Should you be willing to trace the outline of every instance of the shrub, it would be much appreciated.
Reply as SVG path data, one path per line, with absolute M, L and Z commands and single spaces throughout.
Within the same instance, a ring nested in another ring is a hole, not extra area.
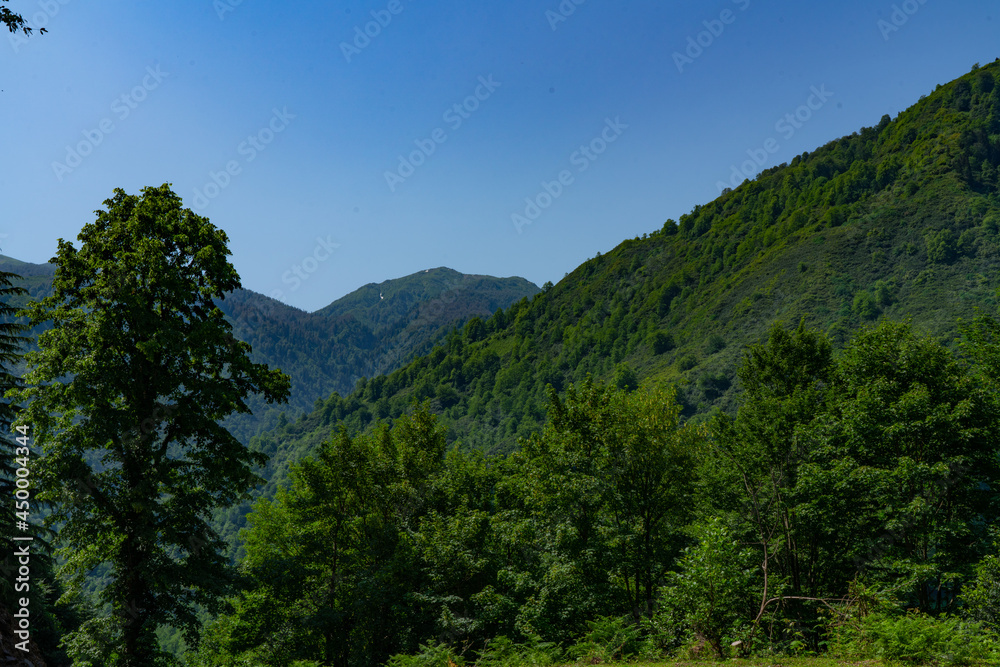
M 1000 658 L 996 636 L 981 624 L 947 616 L 935 618 L 919 613 L 898 615 L 883 612 L 866 615 L 853 624 L 832 628 L 830 646 L 831 653 L 840 657 L 855 659 L 877 659 L 915 664 L 927 664 L 940 666 L 990 664 Z
M 982 222 L 983 227 L 989 232 L 996 233 L 1000 230 L 1000 211 L 993 210 L 986 214 Z
M 661 331 L 656 331 L 651 337 L 650 342 L 655 354 L 659 355 L 672 350 L 675 348 L 675 342 L 671 334 Z
M 960 234 L 957 244 L 957 252 L 964 255 L 974 255 L 977 236 L 975 231 L 971 229 L 967 229 Z
M 706 343 L 706 352 L 711 355 L 720 351 L 726 347 L 726 341 L 720 334 L 711 334 Z
M 874 294 L 873 295 L 875 300 L 878 305 L 883 307 L 891 305 L 894 299 L 889 285 L 884 280 L 879 280 L 875 282 L 873 289 Z
M 639 384 L 638 378 L 634 370 L 626 363 L 622 363 L 617 366 L 613 382 L 614 386 L 627 392 L 631 392 L 638 388 Z
M 456 654 L 453 648 L 445 644 L 439 643 L 429 643 L 420 645 L 420 652 L 413 655 L 398 654 L 391 657 L 387 663 L 388 667 L 448 667 L 452 666 L 463 667 L 465 663 L 461 655 Z
M 557 644 L 550 642 L 543 642 L 539 636 L 532 636 L 527 644 L 516 644 L 505 636 L 499 636 L 488 641 L 476 662 L 476 667 L 548 667 L 562 662 L 564 657 L 563 652 Z
M 662 590 L 662 606 L 658 614 L 682 620 L 683 625 L 694 636 L 703 637 L 719 657 L 724 657 L 732 640 L 747 640 L 756 600 L 755 581 L 756 566 L 753 552 L 742 548 L 737 540 L 719 519 L 713 519 L 699 529 L 697 546 L 686 548 L 678 562 L 679 571 L 669 573 L 666 586 Z
M 977 566 L 976 571 L 977 576 L 972 585 L 962 595 L 969 616 L 973 619 L 983 623 L 995 631 L 1000 631 L 1000 556 L 993 555 L 985 557 Z
M 854 314 L 866 320 L 874 319 L 879 313 L 879 309 L 877 305 L 876 300 L 869 292 L 862 290 L 855 294 L 851 309 Z
M 570 656 L 586 662 L 607 662 L 624 660 L 640 653 L 643 647 L 641 639 L 642 629 L 639 625 L 631 624 L 625 619 L 616 617 L 606 616 L 587 623 L 589 629 L 580 641 L 571 647 L 568 652 Z
M 680 358 L 677 362 L 677 366 L 680 371 L 685 371 L 689 370 L 697 365 L 697 359 L 693 355 L 689 354 Z
M 697 381 L 697 386 L 702 390 L 707 400 L 713 400 L 723 394 L 731 385 L 731 381 L 728 375 L 722 372 L 715 374 L 707 372 L 701 375 Z
M 929 232 L 925 238 L 928 257 L 928 260 L 934 263 L 949 263 L 955 258 L 956 252 L 956 241 L 954 233 L 951 229 L 945 229 L 935 232 Z

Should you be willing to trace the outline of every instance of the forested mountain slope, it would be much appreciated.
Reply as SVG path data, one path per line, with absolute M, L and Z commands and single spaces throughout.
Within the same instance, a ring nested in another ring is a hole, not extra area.
M 526 279 L 468 275 L 442 267 L 363 287 L 314 313 L 307 313 L 248 290 L 238 290 L 219 303 L 233 325 L 235 335 L 252 346 L 254 361 L 266 363 L 273 368 L 280 368 L 292 377 L 292 393 L 287 406 L 268 405 L 260 400 L 248 403 L 254 414 L 231 418 L 226 425 L 245 442 L 255 433 L 276 426 L 284 413 L 294 415 L 312 410 L 316 401 L 334 392 L 349 393 L 359 378 L 373 376 L 396 368 L 442 339 L 450 328 L 473 316 L 489 314 L 539 290 Z
M 218 303 L 232 325 L 236 337 L 252 345 L 252 360 L 283 370 L 292 378 L 292 391 L 287 405 L 269 405 L 260 399 L 249 401 L 254 414 L 233 416 L 226 422 L 231 431 L 245 443 L 256 433 L 279 425 L 285 412 L 295 415 L 313 409 L 315 401 L 334 391 L 348 393 L 360 377 L 371 376 L 394 369 L 444 337 L 449 329 L 473 316 L 489 314 L 539 290 L 535 285 L 522 278 L 501 278 L 463 274 L 445 267 L 365 286 L 311 314 L 250 290 L 236 290 Z M 0 255 L 0 270 L 18 274 L 28 294 L 11 300 L 14 306 L 22 306 L 30 299 L 39 299 L 50 294 L 54 265 L 33 264 Z
M 269 454 L 267 495 L 285 480 L 288 463 L 312 452 L 339 422 L 356 431 L 407 412 L 415 401 L 429 401 L 448 429 L 449 440 L 495 452 L 512 451 L 518 438 L 539 431 L 544 418 L 546 384 L 561 389 L 590 375 L 625 386 L 643 380 L 677 383 L 688 418 L 717 410 L 734 411 L 740 390 L 734 373 L 745 345 L 762 340 L 775 320 L 821 328 L 841 345 L 856 328 L 881 318 L 912 319 L 916 329 L 950 342 L 959 317 L 970 317 L 976 308 L 996 312 L 1000 257 L 1000 62 L 993 62 L 937 89 L 903 112 L 771 169 L 654 231 L 585 262 L 556 285 L 485 320 L 474 318 L 426 355 L 389 374 L 362 381 L 350 395 L 333 394 L 302 420 L 256 438 L 254 447 Z M 233 514 L 229 529 L 240 522 Z

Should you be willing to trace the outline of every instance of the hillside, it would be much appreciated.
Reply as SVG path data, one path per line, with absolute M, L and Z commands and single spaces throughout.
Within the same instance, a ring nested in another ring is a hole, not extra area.
M 293 417 L 313 409 L 316 401 L 334 392 L 349 393 L 360 379 L 398 368 L 417 354 L 426 352 L 454 326 L 474 316 L 489 314 L 539 290 L 535 285 L 524 279 L 469 275 L 441 267 L 363 287 L 310 314 L 248 290 L 238 290 L 219 303 L 233 325 L 235 336 L 253 346 L 252 360 L 283 370 L 292 378 L 292 393 L 287 406 L 275 406 L 256 399 L 248 403 L 254 414 L 231 417 L 226 426 L 246 443 L 253 434 L 275 427 L 286 413 Z
M 715 410 L 734 412 L 740 391 L 734 372 L 746 344 L 760 341 L 775 320 L 824 329 L 839 345 L 858 327 L 882 318 L 912 320 L 916 329 L 948 342 L 954 338 L 958 318 L 996 310 L 1000 244 L 1000 60 L 938 88 L 905 111 L 769 170 L 643 237 L 629 240 L 581 265 L 557 285 L 483 321 L 475 318 L 428 354 L 391 373 L 360 383 L 350 395 L 332 394 L 306 417 L 257 438 L 252 446 L 271 455 L 266 495 L 285 481 L 288 464 L 310 453 L 342 421 L 352 432 L 408 412 L 415 401 L 428 401 L 447 427 L 447 440 L 493 452 L 511 452 L 519 438 L 539 431 L 544 418 L 545 385 L 561 389 L 590 375 L 626 386 L 636 381 L 676 383 L 688 418 L 700 419 Z M 241 522 L 229 515 L 228 535 Z
M 283 370 L 293 381 L 288 405 L 267 405 L 265 401 L 250 399 L 251 415 L 237 415 L 226 422 L 227 427 L 245 443 L 256 433 L 278 426 L 286 412 L 294 416 L 312 410 L 315 401 L 333 391 L 349 393 L 359 378 L 395 369 L 442 338 L 452 326 L 473 316 L 489 314 L 539 290 L 535 285 L 521 278 L 494 278 L 489 276 L 465 275 L 447 268 L 437 268 L 362 288 L 311 314 L 249 290 L 236 290 L 217 303 L 230 320 L 236 337 L 252 345 L 252 360 Z M 54 265 L 26 263 L 0 254 L 0 270 L 19 274 L 28 295 L 13 300 L 14 305 L 21 306 L 29 300 L 49 295 Z M 377 298 L 381 290 L 387 298 Z

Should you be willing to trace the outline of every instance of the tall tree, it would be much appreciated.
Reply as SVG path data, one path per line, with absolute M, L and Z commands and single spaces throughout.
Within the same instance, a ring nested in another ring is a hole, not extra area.
M 927 612 L 953 611 L 960 586 L 972 578 L 974 566 L 990 547 L 989 528 L 999 517 L 995 490 L 1000 479 L 995 433 L 996 420 L 986 390 L 954 354 L 932 339 L 917 336 L 908 325 L 883 322 L 877 328 L 860 330 L 839 361 L 836 382 L 837 405 L 830 424 L 819 429 L 814 465 L 803 471 L 803 492 L 815 500 L 815 508 L 846 519 L 840 536 L 842 552 L 850 556 L 871 580 L 900 585 L 907 604 Z M 839 490 L 839 494 L 821 493 L 822 489 Z
M 13 395 L 29 404 L 20 421 L 31 424 L 43 452 L 36 473 L 43 487 L 41 497 L 56 506 L 49 521 L 61 525 L 59 538 L 72 593 L 81 594 L 84 576 L 102 563 L 110 567 L 110 582 L 99 594 L 100 602 L 110 608 L 110 617 L 94 618 L 66 640 L 75 659 L 84 664 L 146 666 L 164 661 L 154 631 L 162 624 L 184 629 L 187 641 L 197 643 L 196 605 L 214 611 L 232 576 L 221 542 L 206 522 L 214 508 L 234 503 L 258 480 L 251 466 L 264 463 L 262 455 L 251 453 L 217 422 L 228 414 L 248 411 L 245 400 L 250 393 L 262 393 L 269 402 L 287 399 L 289 378 L 249 359 L 250 346 L 237 340 L 214 301 L 241 284 L 229 260 L 226 234 L 183 206 L 167 183 L 134 196 L 119 189 L 80 234 L 80 250 L 60 238 L 52 295 L 26 308 L 32 324 L 53 323 L 38 339 L 39 350 L 28 354 L 27 387 Z
M 747 348 L 738 375 L 746 394 L 734 421 L 722 415 L 714 421 L 715 447 L 705 460 L 703 495 L 714 513 L 732 516 L 742 538 L 757 551 L 760 580 L 756 609 L 749 619 L 757 628 L 778 598 L 784 598 L 788 616 L 809 628 L 817 622 L 814 602 L 801 599 L 826 595 L 827 572 L 821 567 L 836 544 L 828 525 L 807 506 L 811 500 L 798 492 L 800 469 L 810 456 L 809 440 L 803 433 L 812 422 L 826 413 L 834 367 L 831 342 L 821 333 L 807 328 L 802 320 L 796 329 L 787 330 L 779 322 L 773 325 L 765 342 Z
M 398 418 L 391 429 L 383 424 L 375 432 L 351 438 L 343 427 L 322 444 L 316 454 L 292 467 L 290 488 L 281 489 L 274 501 L 260 500 L 248 518 L 250 527 L 243 534 L 248 555 L 240 565 L 247 586 L 232 601 L 233 612 L 211 623 L 198 656 L 190 656 L 193 665 L 287 665 L 299 660 L 317 660 L 334 667 L 382 665 L 395 652 L 417 648 L 409 636 L 426 629 L 419 596 L 421 573 L 413 537 L 426 510 L 443 462 L 445 433 L 425 406 L 412 415 Z
M 682 529 L 691 522 L 695 450 L 704 433 L 701 428 L 679 425 L 680 408 L 672 390 L 651 389 L 628 392 L 611 387 L 597 386 L 589 378 L 579 386 L 570 386 L 563 401 L 550 390 L 549 423 L 542 435 L 523 441 L 521 451 L 511 457 L 513 473 L 499 483 L 507 535 L 531 535 L 537 555 L 526 564 L 537 579 L 537 590 L 521 608 L 519 624 L 549 639 L 567 640 L 584 627 L 585 621 L 603 613 L 631 613 L 636 620 L 652 613 L 657 590 L 683 544 Z

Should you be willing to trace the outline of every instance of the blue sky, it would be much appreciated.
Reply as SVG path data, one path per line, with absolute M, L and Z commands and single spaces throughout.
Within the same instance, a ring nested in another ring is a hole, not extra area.
M 58 238 L 73 239 L 117 186 L 135 194 L 144 186 L 170 182 L 186 204 L 226 231 L 244 286 L 312 311 L 363 285 L 439 266 L 475 273 L 557 282 L 583 261 L 715 198 L 736 169 L 759 171 L 901 111 L 935 88 L 1000 55 L 1000 8 L 992 0 L 847 0 L 838 2 L 521 0 L 479 3 L 421 0 L 266 3 L 259 0 L 174 0 L 170 2 L 12 0 L 6 5 L 48 33 L 25 38 L 3 35 L 0 45 L 0 125 L 2 131 L 0 249 L 24 261 L 44 262 L 54 254 Z

